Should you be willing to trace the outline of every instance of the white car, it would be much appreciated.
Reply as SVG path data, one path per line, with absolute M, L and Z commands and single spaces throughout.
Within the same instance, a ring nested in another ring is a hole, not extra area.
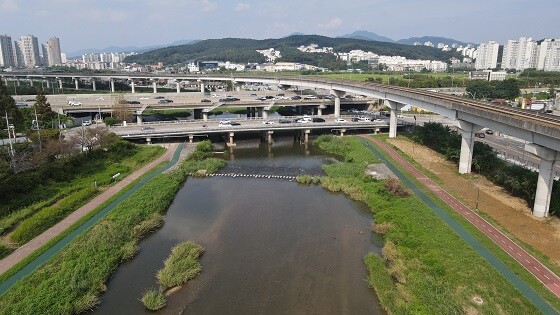
M 274 122 L 269 120 L 266 120 L 261 124 L 266 125 L 270 125 L 274 124 Z
M 358 121 L 366 122 L 370 122 L 372 120 L 368 117 L 364 116 L 360 116 L 356 119 L 358 119 Z
M 82 123 L 83 126 L 90 126 L 92 124 L 91 120 L 83 120 Z
M 333 121 L 336 123 L 346 123 L 347 121 L 345 119 L 341 118 L 337 118 Z
M 68 105 L 73 106 L 81 106 L 82 104 L 82 103 L 78 101 L 70 100 L 69 102 L 68 100 Z
M 221 127 L 232 126 L 232 125 L 231 121 L 227 120 L 222 120 L 219 122 L 219 126 Z

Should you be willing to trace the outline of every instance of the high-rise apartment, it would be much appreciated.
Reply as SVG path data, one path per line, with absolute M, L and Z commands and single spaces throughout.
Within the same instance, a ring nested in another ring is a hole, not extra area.
M 486 43 L 482 43 L 478 46 L 476 54 L 475 69 L 479 70 L 484 69 L 493 69 L 497 67 L 498 52 L 499 48 L 499 44 L 493 41 Z
M 60 47 L 60 43 L 59 38 L 55 37 L 51 37 L 47 42 L 42 45 L 44 64 L 48 66 L 62 65 L 62 61 Z
M 538 48 L 538 43 L 531 38 L 520 37 L 519 40 L 508 40 L 504 46 L 502 61 L 502 69 L 510 69 L 523 70 L 529 68 L 536 68 L 538 60 L 537 52 Z
M 539 46 L 538 51 L 537 65 L 536 66 L 537 70 L 552 71 L 560 71 L 560 39 L 544 39 Z
M 14 54 L 11 37 L 7 35 L 0 35 L 0 67 L 14 67 L 15 65 L 14 58 Z
M 32 68 L 36 66 L 39 66 L 41 62 L 40 58 L 38 41 L 36 37 L 31 35 L 23 36 L 16 43 L 16 52 L 17 62 L 19 66 L 23 66 L 27 68 Z

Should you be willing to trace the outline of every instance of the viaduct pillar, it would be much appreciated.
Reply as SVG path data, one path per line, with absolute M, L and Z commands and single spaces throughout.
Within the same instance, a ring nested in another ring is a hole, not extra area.
M 541 158 L 539 168 L 535 200 L 533 210 L 533 215 L 537 217 L 547 217 L 549 214 L 549 210 L 554 178 L 554 168 L 557 161 L 560 157 L 557 151 L 531 143 L 525 145 L 525 150 L 530 153 L 535 155 Z
M 134 93 L 135 93 L 135 84 L 134 80 L 131 80 L 131 92 Z
M 474 124 L 465 121 L 458 120 L 457 122 L 458 126 L 461 136 L 461 145 L 459 165 L 459 173 L 462 174 L 471 173 L 473 151 L 474 145 L 474 132 L 473 134 Z
M 111 78 L 110 80 L 111 92 L 111 93 L 115 93 L 115 88 L 114 79 Z
M 79 82 L 78 78 L 75 78 L 74 80 L 75 86 L 75 90 L 78 90 L 79 88 Z
M 154 80 L 152 83 L 153 89 L 153 93 L 156 94 L 157 92 L 157 82 Z
M 389 107 L 390 109 L 389 130 L 389 137 L 394 139 L 397 135 L 397 111 L 405 105 L 400 103 L 386 99 L 385 100 L 385 105 Z
M 96 83 L 94 79 L 92 77 L 92 90 L 95 91 L 96 91 Z
M 336 118 L 340 117 L 340 98 L 346 93 L 343 91 L 335 90 L 331 90 L 330 93 L 331 94 L 335 96 L 334 101 L 334 107 L 335 105 L 334 112 L 334 117 Z

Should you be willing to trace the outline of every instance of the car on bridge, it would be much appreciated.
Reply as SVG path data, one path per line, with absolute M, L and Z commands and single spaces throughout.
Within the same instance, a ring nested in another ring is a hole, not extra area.
M 312 117 L 312 122 L 316 123 L 325 122 L 325 119 L 316 117 L 314 117 L 313 119 Z
M 263 125 L 270 125 L 274 124 L 274 122 L 269 120 L 265 120 L 264 122 L 263 120 Z
M 142 127 L 141 130 L 144 131 L 151 132 L 155 131 L 155 128 L 147 126 L 146 127 Z
M 211 103 L 211 100 L 207 99 L 202 99 L 201 102 L 204 103 Z
M 132 101 L 130 100 L 126 102 L 129 104 L 140 104 L 140 102 L 138 101 Z
M 173 103 L 173 100 L 165 99 L 161 99 L 158 103 L 160 104 Z
M 346 123 L 347 121 L 345 119 L 341 118 L 337 118 L 333 121 L 336 123 Z
M 154 99 L 165 99 L 165 97 L 163 96 L 158 96 L 154 97 Z
M 71 101 L 68 101 L 68 105 L 73 106 L 81 106 L 82 104 L 81 102 L 73 100 L 69 100 Z

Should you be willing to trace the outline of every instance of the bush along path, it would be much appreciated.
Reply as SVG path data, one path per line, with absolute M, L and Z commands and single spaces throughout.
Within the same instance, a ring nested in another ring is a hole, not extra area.
M 452 218 L 401 172 L 386 158 L 381 154 L 380 150 L 385 152 L 414 177 L 465 218 L 494 241 L 535 276 L 557 296 L 560 296 L 559 278 L 533 257 L 479 216 L 466 207 L 423 174 L 382 141 L 374 138 L 369 138 L 379 149 L 375 148 L 366 140 L 362 138 L 362 143 L 387 165 L 396 176 L 404 183 L 445 222 L 468 244 L 474 249 L 495 268 L 513 285 L 544 314 L 557 314 L 558 312 L 518 276 L 489 251 Z
M 155 167 L 163 162 L 171 159 L 170 164 L 174 164 L 178 160 L 172 155 L 175 154 L 178 159 L 178 154 L 182 150 L 183 146 L 171 145 L 163 155 L 128 176 L 86 204 L 46 231 L 24 245 L 7 257 L 0 261 L 0 275 L 22 261 L 27 257 L 70 227 L 113 196 L 125 187 Z M 50 257 L 62 247 L 60 244 L 66 244 L 80 233 L 84 231 L 82 227 L 90 227 L 91 225 L 85 224 L 76 231 L 78 234 L 72 233 L 67 236 L 42 255 L 40 260 L 44 261 Z M 35 268 L 38 264 L 32 264 L 27 266 L 9 279 L 0 284 L 0 294 L 4 293 L 7 287 Z M 145 183 L 144 179 L 128 192 L 110 204 L 107 208 L 112 207 L 130 195 L 140 185 Z M 98 221 L 101 217 L 98 215 L 91 218 L 90 221 L 94 220 Z M 102 210 L 99 214 L 106 212 Z

